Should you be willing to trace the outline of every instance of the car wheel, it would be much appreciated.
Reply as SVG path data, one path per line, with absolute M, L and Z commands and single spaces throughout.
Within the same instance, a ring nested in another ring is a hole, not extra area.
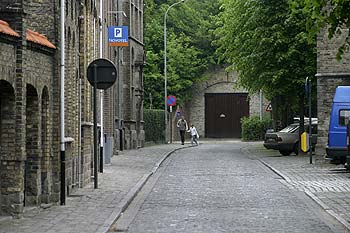
M 299 143 L 297 143 L 299 142 L 295 143 L 294 148 L 293 150 L 296 155 L 298 155 L 299 151 Z
M 280 154 L 285 155 L 283 156 L 287 156 L 291 154 L 293 152 L 284 150 L 279 150 Z

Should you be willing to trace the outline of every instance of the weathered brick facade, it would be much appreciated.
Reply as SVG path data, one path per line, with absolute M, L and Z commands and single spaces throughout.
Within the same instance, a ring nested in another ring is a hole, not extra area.
M 233 72 L 226 72 L 224 67 L 216 66 L 210 71 L 205 75 L 209 77 L 207 81 L 196 85 L 192 100 L 188 103 L 186 105 L 182 110 L 186 119 L 190 122 L 194 123 L 198 131 L 199 135 L 205 136 L 205 93 L 249 93 L 244 89 L 236 86 L 237 78 L 237 73 Z M 249 96 L 249 111 L 250 115 L 255 115 L 259 116 L 260 112 L 260 103 L 259 94 Z M 178 139 L 178 133 L 176 129 L 176 124 L 177 120 L 175 116 L 175 108 L 174 110 L 173 125 L 173 129 L 175 129 L 173 133 L 173 138 Z M 265 98 L 263 101 L 263 114 L 268 114 L 265 110 L 268 104 L 267 100 Z
M 342 60 L 338 61 L 336 58 L 338 48 L 345 40 L 344 34 L 330 40 L 326 31 L 327 30 L 322 30 L 317 39 L 317 72 L 316 76 L 317 80 L 317 97 L 318 119 L 319 122 L 318 127 L 318 144 L 317 153 L 321 154 L 325 154 L 325 147 L 327 143 L 328 130 L 329 126 L 330 113 L 333 99 L 336 87 L 340 85 L 350 85 L 350 53 L 348 52 L 344 55 Z
M 21 216 L 26 206 L 39 206 L 43 203 L 58 203 L 60 195 L 60 133 L 60 17 L 60 2 L 48 0 L 36 1 L 26 1 L 0 0 L 0 20 L 8 21 L 8 26 L 2 25 L 6 30 L 0 32 L 0 158 L 0 215 L 11 214 L 15 216 Z M 99 31 L 101 25 L 103 34 L 103 57 L 115 62 L 119 69 L 120 79 L 113 87 L 104 92 L 104 128 L 108 141 L 112 143 L 111 154 L 121 149 L 137 148 L 143 145 L 144 140 L 142 108 L 143 104 L 143 66 L 144 62 L 143 39 L 143 1 L 131 1 L 127 0 L 113 1 L 79 0 L 81 1 L 65 1 L 65 143 L 66 171 L 65 190 L 68 195 L 90 182 L 93 174 L 93 145 L 92 88 L 87 79 L 87 67 L 94 59 L 99 58 Z M 129 26 L 130 30 L 129 48 L 107 47 L 107 27 L 112 25 Z M 39 37 L 39 41 L 28 39 L 28 29 L 33 31 L 33 35 Z M 103 19 L 98 19 L 100 2 L 103 6 Z M 113 11 L 124 12 L 127 17 L 122 14 L 112 14 Z M 49 47 L 44 41 L 54 44 Z M 7 28 L 14 33 L 6 32 Z
M 143 0 L 119 0 L 111 4 L 110 1 L 103 1 L 106 7 L 104 13 L 106 16 L 106 25 L 103 25 L 103 29 L 109 26 L 129 26 L 129 47 L 107 47 L 107 40 L 104 40 L 105 51 L 109 51 L 103 56 L 115 62 L 118 71 L 118 80 L 104 95 L 104 117 L 105 133 L 107 138 L 107 142 L 111 143 L 114 149 L 109 150 L 116 152 L 123 149 L 134 149 L 144 146 L 143 112 L 143 67 L 145 62 L 143 38 Z M 107 37 L 106 30 L 103 38 Z
M 55 138 L 52 134 L 57 128 L 51 124 L 56 120 L 52 112 L 57 111 L 52 103 L 57 75 L 55 77 L 55 49 L 46 47 L 32 41 L 28 36 L 34 36 L 27 29 L 34 29 L 28 26 L 28 22 L 36 7 L 30 3 L 24 4 L 11 1 L 1 1 L 1 20 L 6 20 L 11 28 L 17 32 L 18 36 L 11 37 L 4 33 L 0 34 L 1 57 L 0 66 L 3 71 L 0 80 L 1 97 L 0 102 L 0 135 L 1 159 L 0 194 L 1 214 L 12 214 L 20 217 L 24 206 L 39 205 L 43 202 L 56 201 L 58 196 L 57 181 L 52 175 L 59 172 L 51 165 L 59 160 L 53 156 L 55 148 L 54 144 Z M 48 0 L 47 15 L 55 7 Z M 54 27 L 46 27 L 46 33 L 54 34 Z M 49 16 L 45 22 L 49 25 L 53 25 L 53 20 Z M 42 40 L 46 40 L 41 35 L 33 33 Z M 43 20 L 39 14 L 37 20 Z

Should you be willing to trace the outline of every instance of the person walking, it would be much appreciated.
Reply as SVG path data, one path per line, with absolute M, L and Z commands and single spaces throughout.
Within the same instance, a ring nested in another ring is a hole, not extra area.
M 194 142 L 195 142 L 195 143 L 198 147 L 198 141 L 199 135 L 196 129 L 193 124 L 191 124 L 190 129 L 187 131 L 190 132 L 191 136 L 191 141 L 192 147 Z
M 181 140 L 181 144 L 184 145 L 185 139 L 185 133 L 188 129 L 188 126 L 186 121 L 183 116 L 182 116 L 177 123 L 177 126 L 179 130 Z

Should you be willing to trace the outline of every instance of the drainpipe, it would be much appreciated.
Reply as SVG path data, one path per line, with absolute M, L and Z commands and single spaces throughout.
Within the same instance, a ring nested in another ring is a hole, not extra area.
M 61 74 L 60 87 L 60 94 L 61 92 L 60 99 L 60 134 L 61 132 L 60 141 L 60 158 L 61 162 L 60 166 L 61 172 L 61 178 L 60 203 L 61 205 L 65 205 L 66 200 L 65 179 L 65 86 L 64 88 L 65 82 L 65 1 L 61 0 L 61 7 L 60 12 L 61 22 L 61 59 L 60 70 Z

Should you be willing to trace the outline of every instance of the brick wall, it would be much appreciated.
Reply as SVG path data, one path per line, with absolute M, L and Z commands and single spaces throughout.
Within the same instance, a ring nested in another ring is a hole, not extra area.
M 122 59 L 124 62 L 122 66 L 123 90 L 123 115 L 125 130 L 125 145 L 126 149 L 134 149 L 144 145 L 143 115 L 142 108 L 143 110 L 143 73 L 142 69 L 144 61 L 143 26 L 143 22 L 141 19 L 143 15 L 143 1 L 125 1 L 123 5 L 123 9 L 129 16 L 131 20 L 129 22 L 125 22 L 129 27 L 129 47 L 124 49 L 123 50 L 123 57 Z
M 322 30 L 318 36 L 317 41 L 317 72 L 316 76 L 317 80 L 317 97 L 318 119 L 319 123 L 318 128 L 318 138 L 317 153 L 321 154 L 325 154 L 325 147 L 327 143 L 327 139 L 331 107 L 336 87 L 340 85 L 350 85 L 350 53 L 348 52 L 344 55 L 342 60 L 339 61 L 336 59 L 337 49 L 343 42 L 345 38 L 344 35 L 347 34 L 347 30 L 342 34 L 333 39 L 329 40 L 326 30 Z
M 1 52 L 0 63 L 0 134 L 1 138 L 0 145 L 0 205 L 3 213 L 9 213 L 20 216 L 23 211 L 24 204 L 38 206 L 43 203 L 58 202 L 60 193 L 60 53 L 60 22 L 59 1 L 44 0 L 40 1 L 12 1 L 2 0 L 0 7 L 0 19 L 8 21 L 14 30 L 20 34 L 20 38 L 8 38 L 0 33 L 0 48 Z M 76 1 L 67 1 L 65 20 L 66 37 L 65 58 L 65 135 L 67 140 L 66 147 L 66 189 L 71 193 L 77 187 L 83 186 L 91 181 L 92 169 L 93 135 L 92 120 L 92 89 L 86 78 L 87 68 L 91 61 L 98 57 L 98 39 L 99 23 L 94 24 L 95 10 L 95 1 L 85 1 L 86 6 Z M 122 98 L 122 117 L 119 113 L 119 103 L 113 99 L 116 89 L 107 91 L 105 104 L 106 122 L 106 133 L 119 143 L 121 135 L 125 135 L 123 144 L 125 149 L 143 146 L 144 139 L 142 110 L 143 100 L 142 63 L 139 63 L 137 57 L 143 53 L 142 17 L 143 11 L 143 1 L 132 2 L 124 0 L 116 6 L 125 11 L 132 19 L 121 17 L 123 25 L 134 27 L 130 46 L 123 49 L 124 53 L 121 59 L 115 57 L 118 53 L 109 48 L 108 56 L 112 61 L 123 60 L 121 67 L 123 93 Z M 53 50 L 25 40 L 25 33 L 28 28 L 46 36 L 58 49 Z M 120 134 L 115 131 L 115 118 L 125 119 L 125 130 Z M 115 7 L 108 1 L 103 1 L 109 9 Z M 134 10 L 129 12 L 131 4 Z M 105 18 L 115 18 L 109 15 Z M 130 55 L 134 50 L 134 56 Z M 81 119 L 79 112 L 81 107 Z M 81 132 L 81 143 L 79 136 Z
M 207 81 L 196 85 L 192 99 L 182 110 L 188 122 L 195 122 L 195 124 L 199 134 L 205 136 L 205 93 L 248 93 L 245 89 L 236 86 L 237 76 L 236 72 L 231 72 L 227 73 L 224 69 L 224 67 L 217 66 L 205 75 L 209 77 Z M 250 115 L 259 115 L 260 111 L 259 94 L 251 96 L 249 101 L 250 105 L 249 109 Z M 263 109 L 263 113 L 266 114 L 265 109 L 268 103 L 264 98 Z M 173 134 L 173 138 L 178 139 L 178 132 L 174 130 Z M 173 116 L 173 129 L 177 129 L 176 128 L 176 120 Z M 176 109 L 174 109 L 174 114 L 175 114 Z

